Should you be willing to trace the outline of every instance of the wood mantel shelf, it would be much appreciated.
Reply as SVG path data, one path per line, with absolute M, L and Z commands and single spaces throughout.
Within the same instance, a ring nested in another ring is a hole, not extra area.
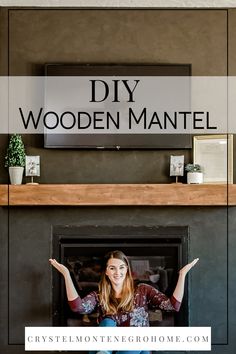
M 198 185 L 176 184 L 40 184 L 38 185 L 0 185 L 0 205 L 3 206 L 94 206 L 189 206 L 217 206 L 236 205 L 236 185 L 211 185 L 204 184 Z

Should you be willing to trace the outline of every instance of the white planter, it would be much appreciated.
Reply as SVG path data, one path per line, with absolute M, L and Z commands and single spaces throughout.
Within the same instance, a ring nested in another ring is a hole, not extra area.
M 201 172 L 188 172 L 187 175 L 187 183 L 190 184 L 199 184 L 203 183 L 203 173 Z
M 14 185 L 18 184 L 22 184 L 23 173 L 24 169 L 23 167 L 9 167 L 9 172 L 10 180 L 11 184 L 15 184 Z

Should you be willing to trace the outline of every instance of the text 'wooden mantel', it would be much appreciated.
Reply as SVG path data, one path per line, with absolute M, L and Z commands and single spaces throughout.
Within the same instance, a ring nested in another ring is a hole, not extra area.
M 0 185 L 0 205 L 3 206 L 90 206 L 183 206 L 231 206 L 236 205 L 236 185 L 210 185 L 204 184 L 198 185 L 176 184 L 40 184 L 38 185 Z

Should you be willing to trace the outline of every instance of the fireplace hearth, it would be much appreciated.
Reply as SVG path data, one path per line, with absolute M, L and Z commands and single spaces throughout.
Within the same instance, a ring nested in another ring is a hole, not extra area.
M 173 226 L 169 227 L 157 226 L 149 227 L 143 226 L 54 226 L 52 230 L 52 257 L 57 259 L 69 268 L 75 286 L 80 296 L 84 296 L 93 290 L 97 290 L 100 277 L 101 264 L 104 255 L 109 251 L 118 249 L 124 252 L 128 256 L 131 266 L 134 279 L 136 283 L 145 283 L 153 286 L 164 293 L 168 296 L 172 294 L 175 287 L 178 275 L 178 271 L 188 260 L 188 247 L 189 231 L 187 226 Z M 61 276 L 57 272 L 53 271 L 52 276 L 52 324 L 55 326 L 96 326 L 97 320 L 97 312 L 90 315 L 78 315 L 71 312 L 67 303 L 64 282 Z M 189 321 L 188 300 L 188 285 L 186 282 L 185 296 L 179 313 L 163 312 L 160 310 L 150 310 L 149 316 L 151 326 L 188 326 Z

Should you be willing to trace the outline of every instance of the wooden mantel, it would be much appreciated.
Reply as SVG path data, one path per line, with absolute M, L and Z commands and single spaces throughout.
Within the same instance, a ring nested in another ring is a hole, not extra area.
M 205 184 L 199 185 L 175 184 L 40 184 L 38 185 L 0 185 L 0 205 L 3 206 L 94 206 L 187 206 L 217 206 L 236 205 L 236 185 L 210 185 Z

